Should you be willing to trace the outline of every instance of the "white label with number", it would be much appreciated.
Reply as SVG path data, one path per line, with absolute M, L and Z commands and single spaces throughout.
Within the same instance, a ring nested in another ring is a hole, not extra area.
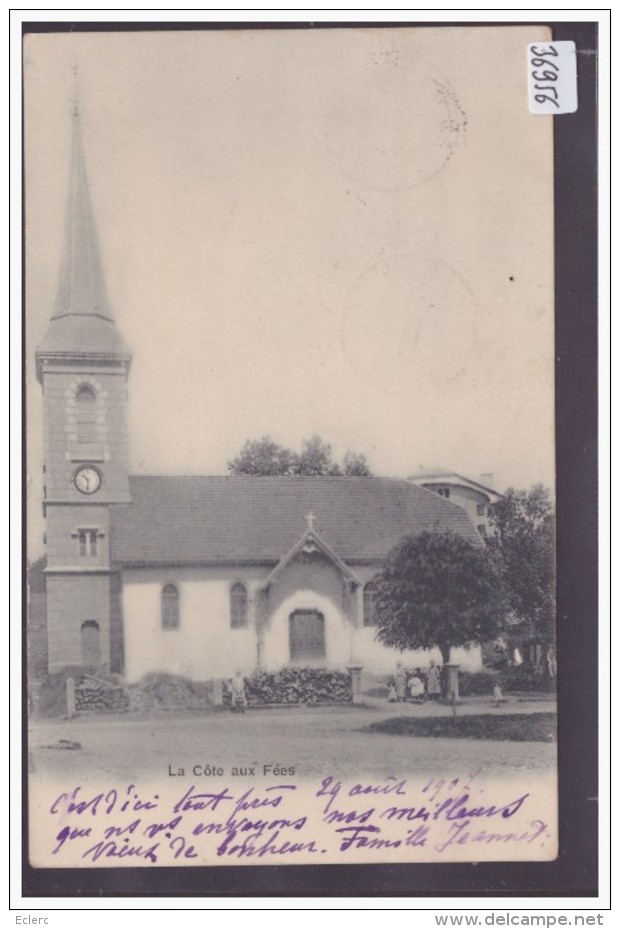
M 574 41 L 558 41 L 556 42 L 539 42 L 528 45 L 527 57 L 529 104 L 530 113 L 538 115 L 555 115 L 575 112 L 577 108 L 577 81 L 576 50 Z

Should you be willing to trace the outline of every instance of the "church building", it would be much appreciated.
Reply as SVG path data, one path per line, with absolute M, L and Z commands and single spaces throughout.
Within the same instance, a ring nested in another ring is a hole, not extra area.
M 293 665 L 341 668 L 356 664 L 375 671 L 391 671 L 400 657 L 409 664 L 427 664 L 432 653 L 402 655 L 376 642 L 372 582 L 392 547 L 405 535 L 416 531 L 450 529 L 481 545 L 480 537 L 463 507 L 409 480 L 363 477 L 142 476 L 129 474 L 129 439 L 126 421 L 131 355 L 117 328 L 106 293 L 76 114 L 65 236 L 58 291 L 48 327 L 36 351 L 36 368 L 44 399 L 44 502 L 47 554 L 46 577 L 48 669 L 52 674 L 69 665 L 120 672 L 131 683 L 149 672 L 167 672 L 201 680 Z M 477 667 L 478 651 L 456 651 L 453 658 L 464 667 Z

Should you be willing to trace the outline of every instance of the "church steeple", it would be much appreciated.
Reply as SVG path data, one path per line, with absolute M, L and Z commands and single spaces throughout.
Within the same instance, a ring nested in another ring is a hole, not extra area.
M 89 508 L 127 501 L 129 497 L 128 470 L 128 442 L 126 422 L 127 381 L 131 355 L 114 322 L 106 292 L 83 156 L 78 112 L 73 115 L 72 157 L 65 228 L 65 238 L 57 293 L 46 332 L 35 352 L 37 375 L 43 387 L 45 441 L 46 507 L 80 504 Z M 48 525 L 48 536 L 53 539 L 53 532 Z
M 105 287 L 98 242 L 84 162 L 79 111 L 76 102 L 73 112 L 73 132 L 70 180 L 65 227 L 64 250 L 62 257 L 59 284 L 52 319 L 70 315 L 94 315 L 109 320 L 113 318 Z
M 42 385 L 44 412 L 44 508 L 46 520 L 48 664 L 52 674 L 67 664 L 122 670 L 122 651 L 117 589 L 110 547 L 110 515 L 112 506 L 130 503 L 127 416 L 127 380 L 131 356 L 115 325 L 106 292 L 82 149 L 78 111 L 73 115 L 73 142 L 63 251 L 57 292 L 48 328 L 36 352 L 37 373 Z
M 37 373 L 40 380 L 44 365 L 51 360 L 72 359 L 77 355 L 100 359 L 130 362 L 131 355 L 116 328 L 106 290 L 96 229 L 84 161 L 79 111 L 76 101 L 73 111 L 72 151 L 63 248 L 58 286 L 49 326 L 36 354 Z

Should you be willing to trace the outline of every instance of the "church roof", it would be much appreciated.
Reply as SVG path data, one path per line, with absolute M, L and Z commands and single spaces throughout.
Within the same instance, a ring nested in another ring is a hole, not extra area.
M 53 318 L 37 350 L 37 354 L 55 356 L 87 355 L 92 358 L 114 356 L 130 357 L 129 350 L 122 340 L 113 321 L 94 315 L 88 318 L 84 313 Z
M 130 566 L 154 564 L 277 563 L 298 541 L 306 525 L 306 516 L 311 509 L 316 518 L 315 531 L 344 562 L 382 561 L 397 541 L 408 533 L 430 530 L 450 529 L 481 545 L 480 539 L 463 508 L 406 480 L 383 478 L 327 477 L 212 477 L 130 476 L 131 504 L 112 507 L 111 540 L 113 563 Z
M 307 529 L 294 547 L 290 549 L 288 553 L 283 556 L 264 582 L 265 587 L 272 583 L 300 553 L 320 551 L 331 561 L 344 577 L 353 582 L 360 583 L 354 573 L 313 529 Z M 308 514 L 314 520 L 314 514 Z

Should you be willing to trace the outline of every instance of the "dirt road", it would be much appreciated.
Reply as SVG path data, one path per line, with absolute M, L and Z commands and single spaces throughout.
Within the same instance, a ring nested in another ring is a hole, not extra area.
M 257 765 L 257 776 L 267 764 L 294 769 L 302 779 L 328 775 L 350 779 L 364 774 L 373 776 L 443 774 L 462 776 L 480 768 L 491 776 L 546 772 L 555 765 L 556 744 L 503 742 L 437 738 L 416 738 L 365 732 L 370 722 L 398 712 L 391 706 L 366 708 L 346 707 L 249 711 L 244 714 L 167 712 L 141 717 L 130 715 L 89 717 L 36 722 L 30 726 L 30 771 L 38 776 L 79 777 L 84 782 L 106 775 L 121 779 L 168 776 L 170 771 L 182 769 L 189 773 L 195 766 L 246 767 Z M 525 704 L 506 708 L 507 712 L 550 709 L 546 704 L 529 707 Z M 400 712 L 417 712 L 413 707 Z M 475 711 L 466 707 L 458 712 Z

